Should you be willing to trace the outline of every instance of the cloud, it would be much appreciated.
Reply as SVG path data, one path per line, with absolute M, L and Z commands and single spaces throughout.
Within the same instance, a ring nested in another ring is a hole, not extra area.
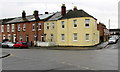
M 111 27 L 113 28 L 117 28 L 118 24 L 118 1 L 120 0 L 103 0 L 105 1 L 101 0 L 1 0 L 1 4 L 0 5 L 2 5 L 1 12 L 2 10 L 2 17 L 0 18 L 12 17 L 16 17 L 21 16 L 22 10 L 25 10 L 28 16 L 29 15 L 33 14 L 34 9 L 35 10 L 38 10 L 40 14 L 41 13 L 45 13 L 43 12 L 47 11 L 51 13 L 52 12 L 56 12 L 61 10 L 61 6 L 63 3 L 66 4 L 66 8 L 68 9 L 72 9 L 75 6 L 77 6 L 78 9 L 82 9 L 85 10 L 85 11 L 93 16 L 99 20 L 97 21 L 100 21 L 104 23 L 108 28 L 108 21 L 110 18 L 111 22 Z

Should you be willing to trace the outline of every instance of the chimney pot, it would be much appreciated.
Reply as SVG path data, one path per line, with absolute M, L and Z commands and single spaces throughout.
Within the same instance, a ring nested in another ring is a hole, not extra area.
M 76 6 L 75 5 L 73 10 L 75 10 L 73 11 L 78 10 Z

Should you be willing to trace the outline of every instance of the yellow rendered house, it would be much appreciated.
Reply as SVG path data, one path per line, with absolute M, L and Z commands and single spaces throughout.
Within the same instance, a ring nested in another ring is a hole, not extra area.
M 65 15 L 63 12 L 63 15 L 61 14 L 62 12 L 58 12 L 54 15 L 49 20 L 44 23 L 44 32 L 46 35 L 45 40 L 48 42 L 54 42 L 56 46 L 93 46 L 99 43 L 99 31 L 97 29 L 97 22 L 96 24 L 97 19 L 87 13 L 83 10 L 79 10 L 75 9 L 74 10 L 70 10 L 66 12 L 65 11 Z

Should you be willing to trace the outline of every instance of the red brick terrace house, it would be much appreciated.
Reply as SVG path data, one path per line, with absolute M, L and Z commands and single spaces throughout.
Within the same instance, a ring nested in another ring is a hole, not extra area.
M 2 33 L 1 29 L 2 25 L 2 20 L 0 20 L 0 42 L 2 42 Z
M 34 14 L 32 15 L 26 16 L 26 14 L 24 10 L 22 13 L 22 17 L 17 17 L 14 19 L 10 21 L 6 22 L 7 23 L 6 26 L 4 26 L 5 31 L 3 33 L 3 37 L 5 36 L 9 36 L 5 38 L 7 38 L 11 41 L 14 42 L 21 41 L 25 41 L 33 43 L 33 42 L 40 41 L 44 41 L 44 21 L 45 21 L 53 15 L 53 14 L 46 12 L 44 13 L 46 14 L 38 14 L 38 11 L 34 11 Z
M 12 28 L 12 24 L 6 24 L 6 22 L 7 22 L 14 19 L 15 18 L 9 18 L 7 19 L 1 19 L 0 22 L 1 27 L 0 25 L 1 37 L 0 42 L 3 42 L 3 40 L 8 39 L 11 41 L 12 37 L 11 38 L 10 40 L 10 35 L 12 35 L 16 32 L 14 30 L 14 33 L 12 29 L 12 32 L 10 29 Z
M 100 39 L 100 42 L 103 42 L 108 40 L 109 36 L 109 31 L 104 24 L 99 22 L 99 24 L 97 24 L 97 30 L 98 28 L 100 35 L 99 33 L 100 37 L 99 35 Z

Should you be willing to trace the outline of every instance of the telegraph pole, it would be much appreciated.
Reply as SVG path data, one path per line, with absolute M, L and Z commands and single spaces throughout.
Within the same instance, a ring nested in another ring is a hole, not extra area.
M 110 18 L 108 22 L 109 26 L 108 24 L 109 35 L 110 37 Z
M 109 31 L 110 29 L 110 18 L 109 20 Z

